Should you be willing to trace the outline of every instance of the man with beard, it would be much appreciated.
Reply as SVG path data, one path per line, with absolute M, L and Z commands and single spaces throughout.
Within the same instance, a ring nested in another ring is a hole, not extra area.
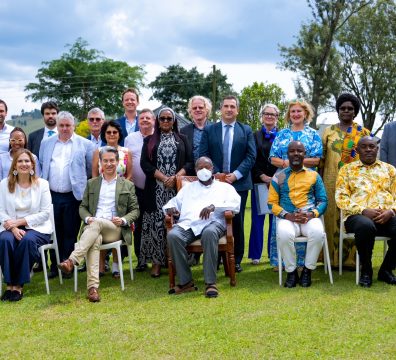
M 14 127 L 7 125 L 5 120 L 7 115 L 8 109 L 7 105 L 4 101 L 0 99 L 0 153 L 7 152 L 9 149 L 9 142 L 10 134 Z
M 47 138 L 57 133 L 56 121 L 56 117 L 59 111 L 58 105 L 54 101 L 50 101 L 42 104 L 41 109 L 41 113 L 43 117 L 44 124 L 45 124 L 44 128 L 39 129 L 29 134 L 27 148 L 39 158 L 39 153 L 41 142 L 42 140 Z
M 318 257 L 322 248 L 325 235 L 323 224 L 320 218 L 327 208 L 327 197 L 323 182 L 319 174 L 315 171 L 304 167 L 303 163 L 305 154 L 305 146 L 300 141 L 293 141 L 289 144 L 287 153 L 289 162 L 289 166 L 273 176 L 269 191 L 268 204 L 274 215 L 278 217 L 277 230 L 278 245 L 281 251 L 287 273 L 287 277 L 284 287 L 293 288 L 299 282 L 302 287 L 311 287 L 311 271 L 315 269 Z M 301 235 L 308 238 L 304 265 L 300 279 L 297 271 L 296 254 L 294 239 Z
M 371 259 L 375 240 L 375 236 L 386 236 L 392 238 L 388 242 L 389 247 L 378 273 L 378 280 L 396 286 L 396 277 L 392 272 L 396 265 L 396 169 L 390 164 L 377 160 L 378 144 L 374 137 L 366 136 L 360 139 L 357 146 L 357 152 L 361 160 L 342 166 L 338 175 L 335 195 L 337 206 L 344 211 L 345 231 L 355 234 L 355 240 L 361 264 L 361 271 L 359 283 L 362 287 L 371 287 L 373 271 Z

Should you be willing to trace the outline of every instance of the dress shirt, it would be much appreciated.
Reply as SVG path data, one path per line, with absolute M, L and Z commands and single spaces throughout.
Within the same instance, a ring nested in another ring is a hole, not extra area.
M 126 115 L 125 116 L 125 124 L 126 130 L 128 134 L 128 135 L 134 132 L 135 132 L 137 121 L 138 123 L 138 118 L 137 114 L 135 119 L 131 124 L 130 121 L 128 119 Z
M 44 127 L 43 139 L 45 139 L 52 136 L 56 136 L 58 134 L 57 127 L 52 128 L 54 129 L 49 129 L 46 127 Z M 53 131 L 52 135 L 49 134 L 49 131 Z
M 222 119 L 222 143 L 224 142 L 224 138 L 226 129 L 226 125 L 230 125 L 229 132 L 229 147 L 228 151 L 229 161 L 230 167 L 231 165 L 231 156 L 232 148 L 233 144 L 234 132 L 236 121 L 232 122 L 234 123 L 229 124 L 225 123 Z M 236 177 L 238 181 L 240 179 L 244 176 L 237 170 L 236 169 L 233 173 Z
M 11 131 L 15 128 L 9 125 L 4 122 L 4 126 L 3 127 L 0 131 L 0 154 L 6 152 L 8 152 L 9 148 L 9 140 Z
M 377 209 L 391 209 L 396 211 L 396 169 L 390 164 L 377 160 L 371 165 L 365 165 L 360 160 L 344 165 L 339 171 L 336 186 L 336 191 L 335 195 L 337 206 L 344 210 L 345 220 L 351 215 L 362 214 L 363 210 L 368 208 Z
M 325 188 L 322 179 L 316 171 L 303 167 L 299 172 L 293 171 L 289 166 L 273 176 L 269 190 L 268 201 L 268 205 L 274 215 L 278 216 L 283 212 L 292 213 L 300 209 L 306 211 L 312 211 L 316 217 L 323 215 L 327 207 L 328 202 Z
M 224 211 L 230 210 L 235 213 L 239 213 L 241 198 L 232 185 L 214 180 L 210 185 L 206 186 L 197 181 L 187 184 L 162 208 L 166 214 L 166 209 L 175 208 L 180 212 L 180 218 L 176 224 L 186 230 L 191 228 L 195 236 L 200 234 L 205 226 L 214 221 L 221 223 L 225 229 Z M 200 219 L 199 215 L 202 209 L 211 205 L 215 205 L 215 211 L 211 213 L 209 219 Z
M 132 155 L 132 180 L 136 187 L 143 190 L 144 189 L 146 177 L 140 165 L 140 161 L 143 144 L 144 137 L 140 131 L 137 131 L 132 133 L 125 138 L 124 146 L 130 150 Z
M 95 138 L 95 136 L 91 134 L 90 135 L 90 141 L 94 144 L 95 150 L 100 148 L 102 145 L 101 135 L 99 134 L 98 138 Z
M 72 192 L 72 187 L 69 171 L 70 166 L 70 162 L 72 155 L 72 150 L 74 134 L 68 141 L 62 142 L 58 139 L 55 145 L 51 159 L 48 180 L 49 178 L 50 189 L 55 192 L 63 193 Z
M 109 181 L 105 180 L 103 176 L 102 179 L 100 191 L 98 202 L 97 209 L 95 217 L 100 218 L 111 220 L 116 214 L 115 194 L 117 177 Z

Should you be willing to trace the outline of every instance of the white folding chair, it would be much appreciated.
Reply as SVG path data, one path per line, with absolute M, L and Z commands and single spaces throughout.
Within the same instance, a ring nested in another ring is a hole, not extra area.
M 343 257 L 343 239 L 355 239 L 355 233 L 347 233 L 345 229 L 344 222 L 343 211 L 341 208 L 340 213 L 340 224 L 339 247 L 339 274 L 342 275 Z M 388 248 L 387 241 L 390 240 L 390 237 L 376 236 L 374 241 L 383 241 L 384 243 L 383 256 L 385 257 Z M 359 285 L 360 269 L 360 260 L 359 255 L 357 249 L 356 252 L 356 284 Z
M 126 245 L 128 253 L 131 280 L 134 280 L 134 278 L 132 262 L 131 245 L 128 245 L 124 240 L 119 240 L 114 242 L 100 245 L 100 250 L 116 249 L 119 267 L 120 277 L 121 288 L 123 292 L 125 288 L 124 283 L 123 269 L 121 254 L 121 246 Z M 77 292 L 78 288 L 78 269 L 76 265 L 74 267 L 74 291 Z M 89 264 L 87 263 L 87 259 L 85 259 L 86 263 L 86 267 L 88 268 Z
M 47 294 L 50 294 L 48 278 L 46 260 L 45 254 L 45 250 L 53 249 L 55 252 L 57 262 L 59 265 L 60 261 L 58 247 L 56 234 L 53 209 L 53 205 L 51 205 L 50 212 L 50 219 L 53 229 L 53 233 L 52 231 L 50 243 L 42 246 L 38 249 L 40 253 L 43 269 L 44 278 L 45 282 L 46 290 Z M 2 277 L 1 266 L 0 269 L 0 296 L 2 292 Z M 58 269 L 59 278 L 60 284 L 63 284 L 62 274 L 60 270 Z
M 323 247 L 324 259 L 324 270 L 326 274 L 328 271 L 330 283 L 333 284 L 333 279 L 331 266 L 330 261 L 328 246 L 326 234 L 324 231 Z M 283 272 L 281 264 L 282 264 L 282 259 L 281 252 L 278 241 L 278 231 L 276 231 L 277 247 L 278 258 L 279 270 L 279 285 L 282 286 L 282 272 Z M 295 244 L 296 243 L 303 243 L 308 241 L 308 238 L 304 236 L 299 236 L 294 239 Z M 276 217 L 276 229 L 278 229 L 278 223 L 279 219 L 280 218 Z M 324 220 L 322 215 L 320 218 L 322 222 L 324 229 Z

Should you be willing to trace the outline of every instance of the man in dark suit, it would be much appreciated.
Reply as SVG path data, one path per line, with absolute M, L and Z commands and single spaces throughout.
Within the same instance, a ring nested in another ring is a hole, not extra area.
M 79 264 L 86 256 L 87 260 L 87 278 L 88 298 L 90 302 L 99 302 L 100 298 L 98 290 L 99 284 L 99 246 L 103 243 L 109 243 L 117 241 L 121 238 L 125 240 L 128 244 L 132 244 L 132 237 L 131 224 L 139 217 L 139 209 L 133 183 L 128 180 L 117 176 L 117 167 L 119 160 L 119 155 L 117 149 L 105 145 L 100 151 L 99 154 L 103 174 L 88 181 L 79 210 L 80 217 L 86 225 L 84 228 L 79 241 L 75 244 L 75 249 L 66 260 L 57 266 L 65 273 L 71 273 L 75 265 Z
M 88 125 L 90 132 L 90 133 L 87 138 L 87 139 L 91 141 L 96 149 L 97 149 L 107 144 L 103 141 L 101 139 L 101 128 L 105 120 L 105 115 L 103 111 L 99 108 L 95 107 L 90 110 L 89 111 L 87 115 Z
M 125 139 L 128 135 L 139 130 L 138 120 L 137 107 L 139 104 L 139 95 L 136 89 L 128 88 L 122 94 L 122 102 L 125 112 L 123 116 L 116 120 L 120 124 L 122 131 L 123 139 Z M 124 140 L 119 144 L 124 147 Z
M 396 121 L 391 122 L 385 125 L 380 144 L 380 160 L 390 164 L 396 167 Z
M 39 151 L 42 140 L 47 138 L 53 135 L 57 134 L 56 121 L 56 117 L 59 111 L 58 105 L 54 101 L 50 101 L 42 104 L 41 109 L 41 113 L 43 117 L 45 127 L 37 130 L 29 134 L 28 139 L 28 143 L 27 145 L 28 149 L 38 157 L 39 157 Z
M 234 248 L 236 263 L 236 271 L 241 273 L 242 269 L 241 264 L 244 252 L 244 215 L 248 192 L 252 187 L 251 170 L 255 162 L 256 154 L 255 144 L 252 130 L 249 126 L 236 121 L 239 108 L 239 100 L 234 96 L 226 96 L 221 103 L 221 113 L 222 117 L 221 121 L 211 126 L 205 128 L 202 137 L 200 147 L 200 156 L 206 156 L 212 159 L 214 167 L 214 173 L 222 172 L 226 173 L 226 181 L 234 186 L 241 198 L 240 213 L 235 216 L 233 220 Z
M 195 163 L 199 156 L 199 152 L 200 142 L 202 137 L 203 131 L 205 127 L 211 124 L 208 120 L 208 117 L 211 112 L 212 106 L 210 100 L 205 97 L 197 95 L 189 99 L 188 106 L 188 112 L 193 122 L 181 128 L 180 133 L 186 136 L 191 148 L 192 153 L 191 157 Z M 192 169 L 192 173 L 188 175 L 195 175 L 195 169 Z

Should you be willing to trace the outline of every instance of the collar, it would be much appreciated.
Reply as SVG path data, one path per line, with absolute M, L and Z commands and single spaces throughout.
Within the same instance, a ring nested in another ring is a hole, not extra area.
M 226 127 L 224 126 L 229 125 L 232 127 L 234 127 L 236 123 L 236 120 L 233 122 L 229 124 L 224 122 L 222 118 L 221 123 L 222 123 L 222 127 Z
M 102 177 L 102 181 L 110 185 L 111 184 L 115 183 L 116 182 L 118 178 L 117 173 L 115 176 L 112 180 L 108 181 L 105 179 L 103 174 L 99 175 Z
M 134 120 L 133 123 L 134 125 L 138 120 L 138 114 L 136 110 L 136 115 Z M 125 121 L 130 123 L 130 121 L 129 121 L 127 116 L 124 112 Z
M 373 163 L 374 164 L 368 165 L 363 164 L 361 160 L 359 159 L 356 164 L 359 168 L 360 167 L 372 168 L 376 166 L 380 166 L 381 164 L 379 160 L 378 159 Z
M 293 169 L 289 166 L 288 169 L 290 169 L 290 172 L 295 173 L 299 173 L 305 171 L 307 171 L 307 168 L 304 166 L 298 171 L 291 170 Z
M 58 132 L 57 141 L 58 142 L 65 144 L 69 143 L 70 141 L 72 144 L 75 137 L 75 134 L 73 133 L 71 137 L 71 138 L 64 142 L 59 139 L 59 134 Z

